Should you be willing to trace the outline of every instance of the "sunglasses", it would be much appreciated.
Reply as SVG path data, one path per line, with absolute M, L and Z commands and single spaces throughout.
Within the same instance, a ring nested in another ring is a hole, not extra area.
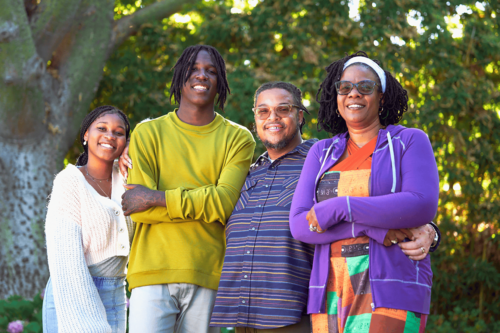
M 339 81 L 335 83 L 335 85 L 338 95 L 346 95 L 350 93 L 355 86 L 357 90 L 360 94 L 367 95 L 372 94 L 378 84 L 376 82 L 369 80 L 364 80 L 357 83 L 353 83 L 349 81 Z
M 260 120 L 264 120 L 268 118 L 270 115 L 272 110 L 274 109 L 275 113 L 280 117 L 288 117 L 290 114 L 294 106 L 300 110 L 302 108 L 299 106 L 291 104 L 286 104 L 288 105 L 280 105 L 273 108 L 271 107 L 261 107 L 251 108 L 254 113 L 256 118 Z

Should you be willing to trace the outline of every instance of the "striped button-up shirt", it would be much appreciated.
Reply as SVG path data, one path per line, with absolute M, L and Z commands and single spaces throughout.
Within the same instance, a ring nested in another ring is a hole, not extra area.
M 226 226 L 226 236 L 227 246 L 221 278 L 211 321 L 212 326 L 231 327 L 235 326 L 268 329 L 291 325 L 299 322 L 306 309 L 310 273 L 313 261 L 314 247 L 296 240 L 292 237 L 289 227 L 289 216 L 292 199 L 307 153 L 317 139 L 312 139 L 302 143 L 290 152 L 272 162 L 269 158 L 267 152 L 260 156 L 251 168 L 241 192 L 240 198 Z

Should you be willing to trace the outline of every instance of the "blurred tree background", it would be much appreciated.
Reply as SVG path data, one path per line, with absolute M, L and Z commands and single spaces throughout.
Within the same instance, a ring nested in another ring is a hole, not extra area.
M 432 256 L 434 274 L 431 311 L 427 332 L 500 332 L 500 179 L 498 163 L 500 159 L 500 3 L 494 0 L 482 2 L 458 0 L 441 1 L 417 0 L 304 0 L 230 0 L 220 1 L 204 0 L 185 7 L 183 11 L 163 20 L 145 24 L 116 50 L 106 63 L 99 88 L 89 111 L 99 104 L 115 104 L 127 113 L 133 126 L 145 118 L 161 116 L 177 107 L 170 104 L 168 92 L 172 75 L 171 68 L 186 46 L 199 43 L 214 45 L 226 60 L 231 91 L 223 116 L 253 129 L 252 107 L 254 90 L 262 83 L 273 80 L 289 81 L 301 88 L 311 114 L 304 129 L 304 138 L 326 138 L 327 134 L 316 130 L 317 105 L 314 94 L 325 75 L 324 67 L 348 53 L 363 49 L 395 75 L 410 94 L 410 110 L 401 125 L 420 128 L 428 134 L 433 146 L 440 173 L 441 187 L 439 211 L 436 220 L 444 237 L 441 246 Z M 114 19 L 119 19 L 155 2 L 151 0 L 115 0 Z M 76 144 L 68 153 L 66 161 L 73 163 L 79 151 Z M 259 141 L 255 157 L 265 149 Z
M 345 54 L 363 50 L 394 74 L 410 94 L 410 110 L 401 124 L 422 129 L 430 136 L 440 173 L 441 189 L 439 210 L 436 220 L 443 234 L 443 240 L 438 251 L 432 255 L 434 278 L 429 332 L 500 332 L 500 203 L 499 199 L 500 125 L 500 40 L 499 35 L 500 7 L 499 2 L 404 0 L 368 1 L 327 0 L 283 1 L 255 0 L 235 1 L 204 1 L 157 24 L 145 24 L 139 32 L 120 47 L 106 65 L 103 79 L 93 105 L 112 104 L 121 107 L 129 116 L 133 125 L 148 117 L 158 117 L 175 108 L 170 102 L 168 92 L 172 75 L 171 68 L 185 47 L 198 43 L 214 45 L 226 59 L 231 92 L 223 116 L 253 129 L 253 93 L 260 84 L 272 80 L 289 81 L 301 88 L 310 112 L 303 137 L 325 138 L 328 134 L 315 130 L 318 105 L 315 100 L 316 91 L 325 75 L 325 67 Z M 116 17 L 135 11 L 143 2 L 123 0 L 115 8 Z M 256 157 L 265 150 L 259 141 Z

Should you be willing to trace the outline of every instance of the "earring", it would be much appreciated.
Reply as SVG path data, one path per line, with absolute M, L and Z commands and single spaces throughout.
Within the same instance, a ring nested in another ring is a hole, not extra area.
M 379 111 L 379 115 L 381 115 L 383 111 L 383 107 L 380 107 Z
M 83 145 L 85 146 L 87 143 L 87 141 L 85 139 Z
M 340 117 L 340 115 L 338 109 L 336 111 L 338 117 Z

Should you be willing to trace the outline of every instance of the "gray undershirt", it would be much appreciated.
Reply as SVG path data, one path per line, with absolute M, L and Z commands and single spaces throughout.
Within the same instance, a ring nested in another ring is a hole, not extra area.
M 88 266 L 89 271 L 92 277 L 124 277 L 126 274 L 126 266 L 128 261 L 128 257 L 124 256 L 115 256 L 106 259 L 96 264 Z

